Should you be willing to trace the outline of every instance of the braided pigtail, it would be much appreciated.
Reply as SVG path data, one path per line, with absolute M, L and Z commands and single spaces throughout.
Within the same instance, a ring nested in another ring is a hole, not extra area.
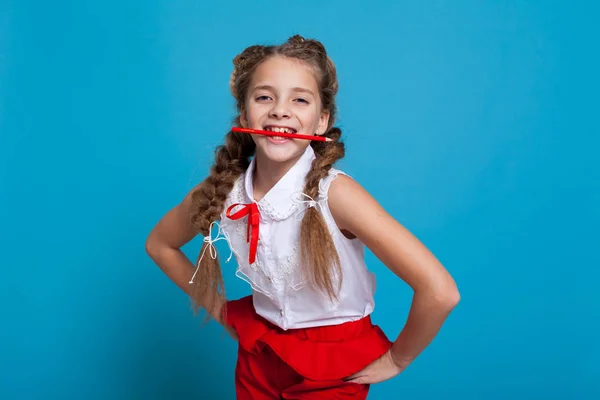
M 307 268 L 305 272 L 315 286 L 327 293 L 330 299 L 336 299 L 342 277 L 340 260 L 335 247 L 331 234 L 323 216 L 316 207 L 308 207 L 301 223 L 300 242 L 302 265 Z M 332 128 L 324 135 L 334 140 L 330 142 L 313 142 L 312 145 L 317 157 L 313 161 L 311 169 L 306 177 L 304 193 L 315 200 L 319 194 L 319 182 L 327 176 L 334 163 L 345 155 L 345 145 L 340 141 L 341 131 L 337 128 Z M 339 277 L 338 285 L 334 284 L 334 275 Z
M 211 234 L 210 229 L 212 222 L 219 220 L 227 197 L 231 191 L 236 180 L 249 166 L 250 158 L 254 152 L 255 148 L 254 142 L 246 135 L 230 131 L 226 136 L 224 145 L 217 147 L 214 164 L 211 169 L 210 174 L 192 193 L 192 200 L 194 211 L 191 217 L 192 223 L 202 235 L 207 236 Z M 220 300 L 225 298 L 225 293 L 222 272 L 217 258 L 210 257 L 206 252 L 211 250 L 206 248 L 211 244 L 204 242 L 198 257 L 196 274 L 191 283 L 191 297 L 193 308 L 197 311 L 201 306 L 210 311 L 214 310 Z

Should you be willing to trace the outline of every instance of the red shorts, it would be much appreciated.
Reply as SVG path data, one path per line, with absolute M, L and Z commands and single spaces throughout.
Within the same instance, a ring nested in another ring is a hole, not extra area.
M 238 358 L 235 375 L 237 399 L 243 400 L 284 399 L 365 399 L 370 386 L 346 382 L 342 379 L 359 371 L 388 351 L 392 344 L 379 327 L 372 324 L 370 317 L 366 317 L 360 320 L 332 326 L 296 329 L 284 331 L 257 315 L 252 304 L 252 297 L 248 296 L 241 299 L 227 302 L 226 308 L 226 321 L 239 335 Z

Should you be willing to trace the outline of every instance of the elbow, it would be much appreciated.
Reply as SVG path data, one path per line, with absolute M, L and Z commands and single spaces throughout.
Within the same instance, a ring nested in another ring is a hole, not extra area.
M 417 290 L 416 293 L 421 293 L 423 297 L 427 299 L 433 308 L 444 314 L 450 313 L 458 304 L 460 300 L 460 294 L 456 285 L 453 280 L 451 280 L 442 284 L 439 282 L 433 282 L 427 287 L 422 288 L 422 290 Z
M 449 284 L 444 287 L 439 289 L 436 298 L 440 307 L 449 313 L 457 306 L 460 301 L 460 293 L 455 283 L 453 281 L 452 284 Z
M 158 247 L 154 239 L 153 235 L 150 235 L 146 240 L 145 245 L 145 249 L 146 253 L 151 259 L 156 261 L 158 256 Z
M 454 309 L 457 306 L 460 301 L 460 293 L 457 288 L 454 284 L 454 287 L 450 289 L 447 290 L 444 297 L 444 305 L 450 310 Z

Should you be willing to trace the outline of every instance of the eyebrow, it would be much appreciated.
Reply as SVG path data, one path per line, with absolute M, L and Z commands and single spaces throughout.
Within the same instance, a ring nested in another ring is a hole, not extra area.
M 260 90 L 269 90 L 274 92 L 276 91 L 274 87 L 269 85 L 259 85 L 261 86 L 256 86 L 253 90 L 253 91 Z M 291 89 L 293 90 L 292 91 L 298 92 L 307 93 L 313 96 L 314 98 L 314 94 L 310 89 L 299 87 L 295 87 Z

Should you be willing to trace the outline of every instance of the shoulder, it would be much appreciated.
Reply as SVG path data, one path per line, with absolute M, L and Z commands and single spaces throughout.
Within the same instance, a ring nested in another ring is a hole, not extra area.
M 357 208 L 354 212 L 359 211 L 359 209 L 379 207 L 378 203 L 362 185 L 350 176 L 343 173 L 338 172 L 333 174 L 331 181 L 329 186 L 328 195 L 329 204 L 333 211 L 338 213 L 348 209 L 348 207 Z
M 331 185 L 339 177 L 346 177 L 351 179 L 346 173 L 340 170 L 335 168 L 331 168 L 328 173 L 328 174 L 323 177 L 319 183 L 319 194 L 321 198 L 327 198 L 329 194 Z
M 372 227 L 390 218 L 388 214 L 371 194 L 358 182 L 348 175 L 339 171 L 335 171 L 332 175 L 336 178 L 331 180 L 327 198 L 330 211 L 338 227 L 338 228 L 347 230 L 359 237 L 366 235 L 370 235 Z

